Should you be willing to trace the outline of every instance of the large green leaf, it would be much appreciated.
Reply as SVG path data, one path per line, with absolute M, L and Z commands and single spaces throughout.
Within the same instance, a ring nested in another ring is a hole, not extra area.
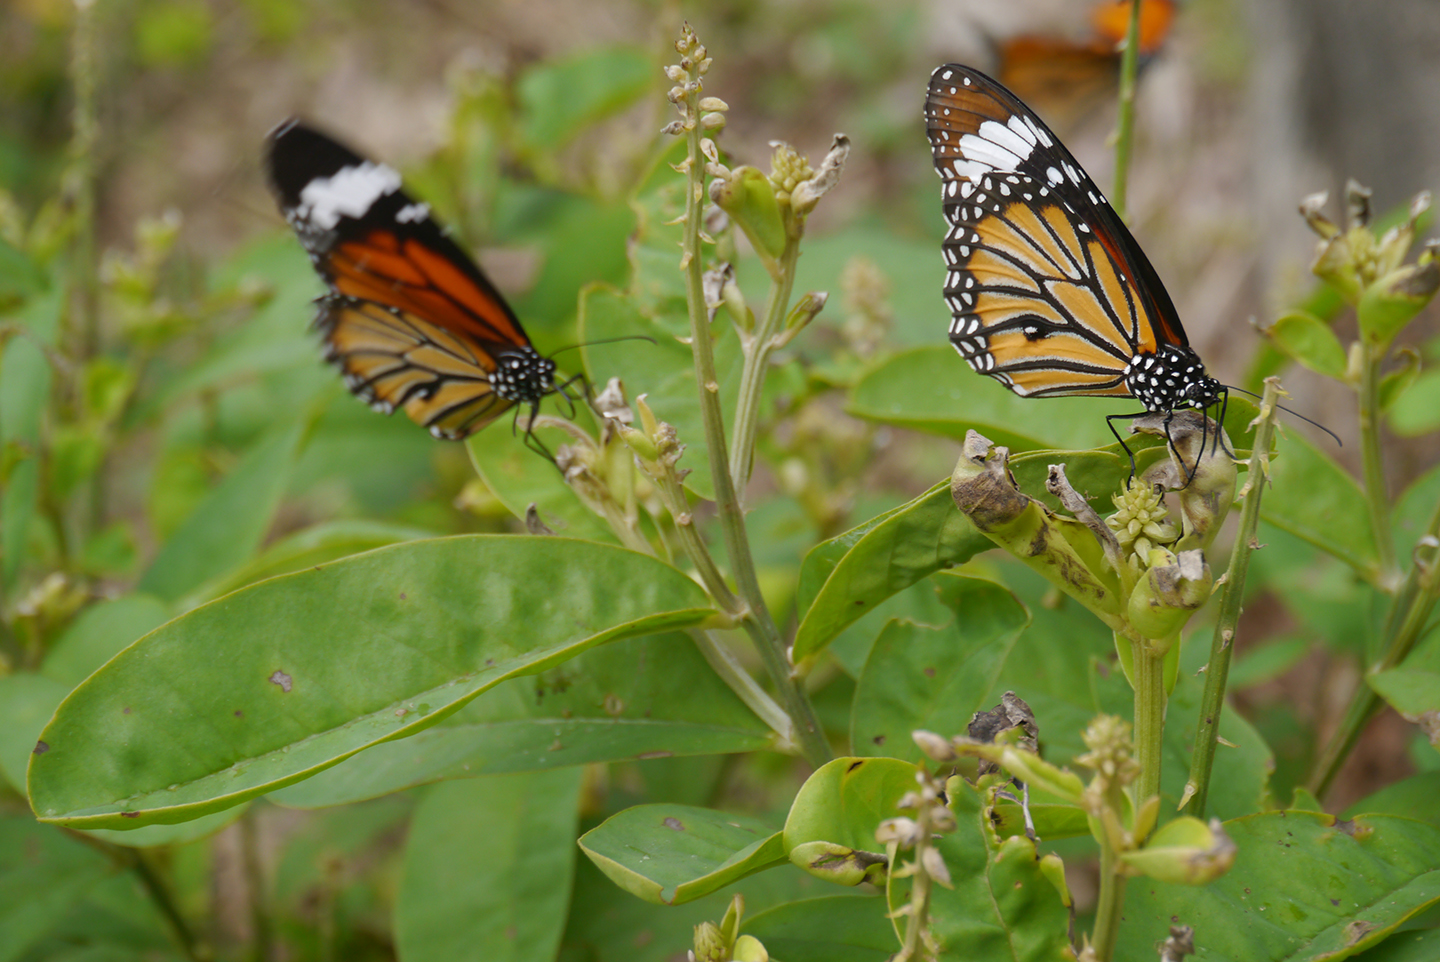
M 897 759 L 841 757 L 824 764 L 809 777 L 792 804 L 784 829 L 784 849 L 793 864 L 818 877 L 850 886 L 884 877 L 884 847 L 874 836 L 881 821 L 900 815 L 897 805 L 902 796 L 915 788 L 915 765 Z
M 1417 774 L 1388 786 L 1351 805 L 1343 814 L 1344 819 L 1353 819 L 1362 815 L 1379 813 L 1404 816 L 1426 821 L 1440 830 L 1440 809 L 1434 804 L 1440 792 L 1440 771 L 1428 771 Z
M 530 69 L 518 80 L 517 94 L 524 111 L 523 137 L 527 149 L 546 156 L 578 135 L 586 125 L 626 108 L 641 95 L 663 83 L 655 69 L 650 53 L 642 47 L 616 46 L 587 49 L 569 58 L 543 61 Z
M 852 390 L 846 411 L 859 418 L 915 429 L 960 440 L 970 428 L 1013 451 L 1043 448 L 1082 449 L 1097 446 L 1110 436 L 1103 419 L 1110 411 L 1089 398 L 1022 399 L 992 379 L 977 374 L 949 347 L 919 347 L 888 358 L 865 374 Z
M 304 425 L 297 424 L 269 436 L 249 452 L 239 466 L 207 496 L 165 544 L 137 585 L 137 590 L 171 602 L 209 580 L 220 577 L 250 558 L 262 543 L 286 486 L 289 470 L 305 437 Z
M 744 919 L 742 930 L 760 940 L 772 957 L 790 962 L 872 962 L 889 957 L 899 946 L 892 923 L 887 919 L 884 904 L 875 898 L 853 895 L 838 895 L 786 903 Z
M 467 536 L 407 543 L 263 582 L 195 610 L 155 631 L 88 679 L 62 705 L 31 761 L 29 786 L 33 806 L 41 819 L 81 827 L 129 828 L 144 823 L 186 821 L 299 780 L 370 746 L 424 729 L 506 678 L 542 671 L 608 640 L 692 625 L 711 615 L 704 592 L 681 572 L 651 557 L 601 545 L 546 537 Z
M 953 624 L 939 629 L 905 620 L 891 621 L 880 634 L 859 679 L 853 703 L 851 726 L 851 752 L 860 755 L 884 755 L 919 762 L 923 756 L 909 734 L 916 729 L 932 730 L 946 736 L 963 733 L 975 712 L 980 709 L 1019 634 L 1029 622 L 1029 615 L 1012 594 L 995 583 L 953 576 L 942 579 L 944 599 L 957 614 Z
M 669 633 L 619 641 L 590 650 L 543 674 L 506 681 L 434 727 L 399 741 L 381 744 L 269 797 L 286 806 L 309 808 L 349 803 L 435 780 L 622 760 L 759 750 L 771 743 L 771 733 L 714 673 L 687 634 Z
M 512 962 L 553 958 L 559 945 L 568 908 L 575 858 L 575 830 L 582 771 L 572 769 L 519 774 L 447 783 L 430 790 L 411 818 L 395 912 L 395 933 L 398 956 L 408 962 L 446 962 L 472 956 L 480 946 L 487 961 Z
M 1292 434 L 1281 442 L 1279 455 L 1272 464 L 1272 485 L 1264 494 L 1260 509 L 1264 520 L 1299 537 L 1352 566 L 1367 577 L 1374 577 L 1377 564 L 1375 546 L 1364 494 L 1356 481 L 1331 458 L 1304 438 Z
M 754 817 L 671 803 L 634 806 L 617 814 L 579 839 L 582 850 L 614 883 L 639 898 L 661 904 L 682 904 L 722 889 L 747 876 L 786 862 L 781 834 Z
M 99 852 L 51 827 L 36 824 L 32 819 L 23 816 L 0 819 L 0 962 L 10 962 L 21 957 L 29 947 L 65 916 L 90 888 L 115 870 L 109 860 Z
M 93 605 L 80 614 L 48 651 L 40 673 L 65 685 L 67 692 L 124 648 L 163 623 L 170 617 L 169 607 L 152 596 L 137 593 Z
M 955 508 L 947 480 L 901 508 L 886 514 L 878 523 L 869 524 L 814 548 L 802 567 L 802 579 L 814 584 L 824 572 L 822 585 L 806 610 L 796 634 L 793 657 L 798 661 L 819 651 L 846 627 L 882 601 L 936 571 L 965 562 L 993 544 Z M 845 553 L 835 562 L 836 547 L 846 545 Z
M 1153 958 L 1153 946 L 1176 920 L 1193 927 L 1204 958 L 1217 962 L 1253 962 L 1257 960 L 1340 960 L 1378 943 L 1407 920 L 1440 900 L 1440 829 L 1423 822 L 1386 815 L 1363 815 L 1348 823 L 1322 813 L 1286 811 L 1258 814 L 1227 822 L 1224 827 L 1239 848 L 1233 868 L 1224 876 L 1201 888 L 1134 878 L 1126 890 L 1125 923 L 1121 929 L 1117 959 Z

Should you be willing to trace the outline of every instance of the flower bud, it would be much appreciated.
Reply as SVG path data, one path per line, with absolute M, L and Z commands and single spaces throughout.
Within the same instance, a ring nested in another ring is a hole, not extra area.
M 911 733 L 914 741 L 924 754 L 932 760 L 941 763 L 952 761 L 958 757 L 953 744 L 950 740 L 930 731 L 922 730 L 916 730 Z
M 786 229 L 781 215 L 775 185 L 757 168 L 742 166 L 731 171 L 729 178 L 717 178 L 710 183 L 710 199 L 740 226 L 756 251 L 767 262 L 767 269 L 774 270 L 774 262 L 784 251 L 786 244 Z
M 837 184 L 850 150 L 850 140 L 843 134 L 836 134 L 832 142 L 832 146 L 814 176 L 801 182 L 794 188 L 791 200 L 792 208 L 797 214 L 804 215 L 814 208 L 822 196 Z
M 1382 277 L 1364 291 L 1356 308 L 1362 335 L 1371 343 L 1383 348 L 1430 302 L 1440 287 L 1440 263 L 1433 258 L 1421 263 L 1402 266 Z
M 1145 847 L 1138 850 L 1121 853 L 1120 860 L 1129 872 L 1167 882 L 1202 886 L 1226 873 L 1234 862 L 1236 845 L 1224 831 L 1218 819 L 1212 819 L 1208 824 L 1196 818 L 1183 816 L 1168 823 L 1157 831 Z
M 1178 556 L 1162 548 L 1155 548 L 1147 561 L 1149 567 L 1137 582 L 1128 602 L 1127 614 L 1132 626 L 1146 638 L 1155 640 L 1169 638 L 1181 629 L 1192 614 L 1208 600 L 1214 579 L 1199 550 L 1182 551 Z
M 694 956 L 697 962 L 727 962 L 729 955 L 729 948 L 718 926 L 711 922 L 705 921 L 694 927 Z
M 921 863 L 927 874 L 938 884 L 945 888 L 950 889 L 954 888 L 948 868 L 939 850 L 932 846 L 924 848 L 920 856 Z
M 894 842 L 902 849 L 913 848 L 922 836 L 919 824 L 912 819 L 905 817 L 896 817 L 882 821 L 877 828 L 875 833 L 876 841 L 883 845 L 887 845 Z
M 763 944 L 752 935 L 741 935 L 735 940 L 732 957 L 733 962 L 769 962 L 770 957 Z

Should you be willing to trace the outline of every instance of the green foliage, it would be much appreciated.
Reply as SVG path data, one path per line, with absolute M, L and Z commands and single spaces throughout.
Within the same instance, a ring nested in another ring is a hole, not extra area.
M 780 147 L 773 172 L 735 166 L 708 139 L 724 128 L 727 50 L 705 51 L 688 29 L 665 81 L 650 51 L 602 45 L 495 77 L 472 65 L 451 71 L 448 139 L 410 182 L 472 246 L 525 247 L 537 270 L 513 303 L 539 349 L 591 385 L 602 406 L 547 401 L 533 430 L 559 463 L 541 458 L 505 423 L 445 446 L 401 416 L 385 420 L 347 397 L 305 329 L 320 285 L 292 238 L 264 237 L 199 273 L 177 257 L 178 218 L 145 218 L 119 249 L 87 255 L 92 214 L 70 196 L 0 211 L 0 959 L 456 959 L 658 962 L 683 956 L 828 960 L 918 959 L 1057 959 L 1089 937 L 1103 959 L 1148 959 L 1175 919 L 1192 926 L 1205 958 L 1431 958 L 1440 885 L 1434 770 L 1380 788 L 1337 818 L 1319 811 L 1329 781 L 1381 704 L 1431 727 L 1440 707 L 1440 647 L 1434 629 L 1440 469 L 1388 496 L 1377 425 L 1410 435 L 1434 431 L 1438 383 L 1402 337 L 1433 291 L 1434 253 L 1404 265 L 1421 208 L 1380 237 L 1356 214 L 1343 230 L 1306 207 L 1324 241 L 1323 284 L 1257 341 L 1254 386 L 1291 360 L 1356 391 L 1366 470 L 1358 482 L 1332 449 L 1294 437 L 1266 442 L 1271 406 L 1232 396 L 1223 425 L 1249 481 L 1236 547 L 1203 530 L 1204 471 L 1173 496 L 1167 559 L 1114 562 L 1084 519 L 1109 513 L 1132 468 L 1093 398 L 1025 400 L 967 371 L 941 339 L 938 253 L 896 207 L 808 238 L 806 217 L 832 183 L 796 172 L 844 168 L 846 145 L 813 162 Z M 780 101 L 805 102 L 813 63 L 836 59 L 841 80 L 870 88 L 900 69 L 919 22 L 844 3 L 789 54 L 804 69 L 753 78 Z M 203 3 L 140 3 L 125 35 L 139 67 L 195 71 L 226 39 Z M 1364 680 L 1342 719 L 1264 700 L 1267 685 L 1320 657 L 1355 663 Z M 232 18 L 267 46 L 309 35 L 311 7 L 246 0 Z M 1234 605 L 1178 604 L 1147 622 L 1126 599 L 1170 605 L 1160 574 L 1202 544 L 1185 581 Z M 672 84 L 673 141 L 632 136 L 625 119 L 660 108 Z M 1152 432 L 1126 441 L 1147 481 L 1170 465 L 1164 439 Z M 1099 904 L 1072 898 L 1063 870 L 1100 863 Z M 1013 503 L 966 504 L 959 482 L 987 475 Z M 872 103 L 873 153 L 912 149 Z M 1242 599 L 1285 625 L 1265 640 L 1236 620 Z M 237 909 L 216 880 L 246 889 L 248 935 L 224 931 Z M 1347 345 L 1336 319 L 1353 307 L 1362 335 Z M 732 222 L 703 216 L 715 182 Z M 1079 505 L 1050 474 L 1061 463 Z M 1207 741 L 1214 765 L 1191 770 Z

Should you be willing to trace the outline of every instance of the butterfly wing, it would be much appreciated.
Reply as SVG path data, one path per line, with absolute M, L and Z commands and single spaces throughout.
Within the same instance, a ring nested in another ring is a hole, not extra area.
M 367 160 L 322 133 L 293 120 L 279 126 L 266 140 L 270 182 L 284 213 L 331 292 L 322 301 L 317 324 L 326 339 L 328 357 L 340 367 L 351 390 L 385 412 L 400 408 L 439 437 L 458 440 L 486 425 L 517 400 L 536 400 L 550 389 L 543 376 L 497 396 L 491 378 L 506 355 L 541 363 L 512 310 L 470 257 L 445 234 L 426 206 L 403 192 L 398 172 Z
M 954 315 L 950 339 L 976 370 L 992 375 L 1021 395 L 1128 394 L 1126 367 L 1137 354 L 1153 354 L 1162 343 L 1184 348 L 1188 343 L 1169 297 L 1148 259 L 1088 175 L 1058 139 L 1016 98 L 991 78 L 967 67 L 946 64 L 932 75 L 926 107 L 927 127 L 936 168 L 942 179 L 944 210 L 951 227 L 943 248 L 949 269 L 945 295 Z

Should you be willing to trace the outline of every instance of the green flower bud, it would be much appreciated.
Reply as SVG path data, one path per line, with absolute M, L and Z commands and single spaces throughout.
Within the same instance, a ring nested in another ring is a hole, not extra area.
M 694 927 L 694 955 L 696 962 L 727 962 L 730 954 L 728 945 L 719 927 L 707 920 Z
M 741 935 L 734 943 L 732 959 L 736 962 L 769 962 L 770 958 L 767 951 L 761 942 L 752 935 Z
M 1208 600 L 1214 579 L 1199 550 L 1184 551 L 1176 555 L 1162 548 L 1152 550 L 1147 562 L 1149 567 L 1138 581 L 1128 601 L 1127 614 L 1131 625 L 1146 638 L 1157 640 L 1169 638 L 1181 629 L 1192 614 Z
M 812 841 L 794 846 L 789 855 L 791 862 L 810 874 L 822 879 L 844 885 L 857 885 L 866 881 L 883 885 L 887 863 L 886 856 L 882 853 L 864 851 L 836 843 L 823 841 Z
M 739 933 L 740 924 L 744 911 L 744 897 L 740 894 L 735 892 L 719 927 L 727 944 L 734 944 Z
M 1157 831 L 1146 846 L 1140 850 L 1121 853 L 1120 860 L 1130 873 L 1179 884 L 1202 885 L 1214 880 L 1229 870 L 1235 858 L 1236 846 L 1224 831 L 1218 819 L 1212 819 L 1208 824 L 1196 818 L 1185 816 L 1171 821 Z
M 743 166 L 731 171 L 728 177 L 718 177 L 710 183 L 710 199 L 739 225 L 756 251 L 767 262 L 767 268 L 773 270 L 775 261 L 784 251 L 786 244 L 786 229 L 780 210 L 780 200 L 774 183 L 755 167 Z
M 844 134 L 836 134 L 831 147 L 814 176 L 804 180 L 795 187 L 792 194 L 792 209 L 799 215 L 804 215 L 814 208 L 822 196 L 837 184 L 850 150 L 850 142 Z
M 1357 306 L 1361 334 L 1373 344 L 1383 348 L 1430 302 L 1440 287 L 1440 261 L 1430 258 L 1421 263 L 1399 267 L 1379 279 L 1364 291 Z

